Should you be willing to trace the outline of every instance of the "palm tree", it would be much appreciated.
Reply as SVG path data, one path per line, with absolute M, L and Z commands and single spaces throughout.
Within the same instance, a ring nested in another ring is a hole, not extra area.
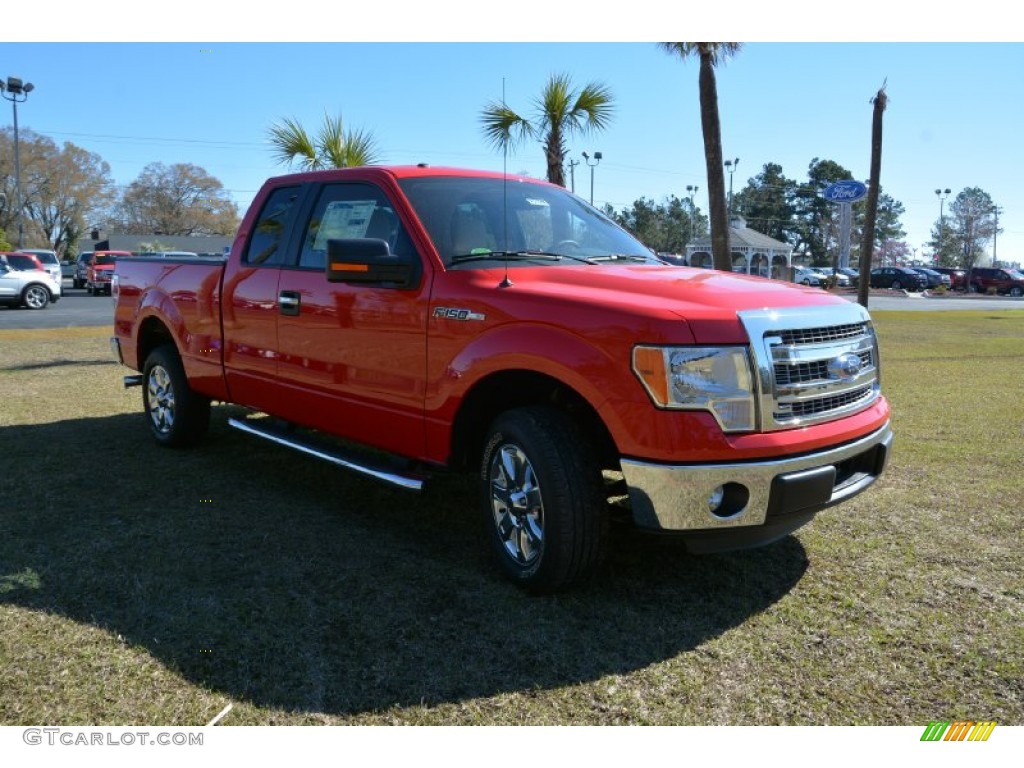
M 714 68 L 739 50 L 741 44 L 734 42 L 663 42 L 658 45 L 669 53 L 685 60 L 696 55 L 700 61 L 699 84 L 699 95 L 707 174 L 707 184 L 710 210 L 709 214 L 714 266 L 717 270 L 731 271 L 731 260 L 728 232 L 729 225 L 727 212 L 716 79 Z
M 544 146 L 548 181 L 565 187 L 565 180 L 563 166 L 568 150 L 566 144 L 569 137 L 575 135 L 586 135 L 606 128 L 613 113 L 613 104 L 610 90 L 602 83 L 592 82 L 577 91 L 566 74 L 556 74 L 551 76 L 540 96 L 534 103 L 535 111 L 532 119 L 520 115 L 502 102 L 492 102 L 485 107 L 481 116 L 485 136 L 497 149 L 513 151 L 525 138 L 538 138 Z
M 286 118 L 271 127 L 268 132 L 277 162 L 291 166 L 297 162 L 302 170 L 314 170 L 369 165 L 378 162 L 378 152 L 375 139 L 370 133 L 361 130 L 345 131 L 341 116 L 333 118 L 325 113 L 323 123 L 317 135 L 312 137 L 297 120 Z

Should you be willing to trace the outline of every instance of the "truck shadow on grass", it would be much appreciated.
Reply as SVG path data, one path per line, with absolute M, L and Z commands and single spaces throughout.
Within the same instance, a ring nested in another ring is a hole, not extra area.
M 0 495 L 21 501 L 7 507 L 0 524 L 0 601 L 98 627 L 153 656 L 188 682 L 263 708 L 345 716 L 407 706 L 438 705 L 515 692 L 555 688 L 631 672 L 687 652 L 773 605 L 799 581 L 807 566 L 806 552 L 793 536 L 761 549 L 727 555 L 688 557 L 679 541 L 628 533 L 618 543 L 607 569 L 594 583 L 566 595 L 532 598 L 500 578 L 487 562 L 472 484 L 447 477 L 420 496 L 385 487 L 231 431 L 217 408 L 209 440 L 191 452 L 164 451 L 151 443 L 139 414 L 0 429 L 2 444 L 20 446 L 0 480 Z M 35 458 L 57 447 L 62 457 L 60 474 L 40 472 Z

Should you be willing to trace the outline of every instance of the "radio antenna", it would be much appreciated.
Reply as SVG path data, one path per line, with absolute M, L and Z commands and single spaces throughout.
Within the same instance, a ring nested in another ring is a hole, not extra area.
M 504 266 L 504 275 L 503 279 L 499 285 L 500 288 L 507 288 L 512 286 L 513 284 L 509 277 L 508 244 L 508 217 L 507 194 L 507 185 L 508 141 L 503 142 L 503 190 L 502 213 L 502 230 L 503 240 L 502 247 Z M 502 81 L 502 107 L 507 109 L 505 87 L 505 79 L 503 76 Z

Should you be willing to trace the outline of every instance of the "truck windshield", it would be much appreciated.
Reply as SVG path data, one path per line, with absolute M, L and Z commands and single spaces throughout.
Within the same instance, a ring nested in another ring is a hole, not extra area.
M 510 260 L 519 265 L 588 264 L 620 263 L 624 261 L 659 263 L 651 251 L 599 211 L 560 187 L 515 179 L 441 176 L 403 179 L 399 182 L 447 267 L 455 268 L 491 267 L 494 261 Z
M 111 255 L 97 255 L 94 261 L 94 265 L 111 265 L 115 264 L 115 257 Z

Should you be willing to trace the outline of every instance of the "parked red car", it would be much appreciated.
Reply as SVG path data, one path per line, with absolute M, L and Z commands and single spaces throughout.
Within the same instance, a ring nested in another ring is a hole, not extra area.
M 998 294 L 1006 294 L 1016 297 L 1024 296 L 1024 274 L 1014 269 L 1004 268 L 982 268 L 976 267 L 971 271 L 970 280 L 971 290 L 978 293 L 988 293 L 991 288 Z

